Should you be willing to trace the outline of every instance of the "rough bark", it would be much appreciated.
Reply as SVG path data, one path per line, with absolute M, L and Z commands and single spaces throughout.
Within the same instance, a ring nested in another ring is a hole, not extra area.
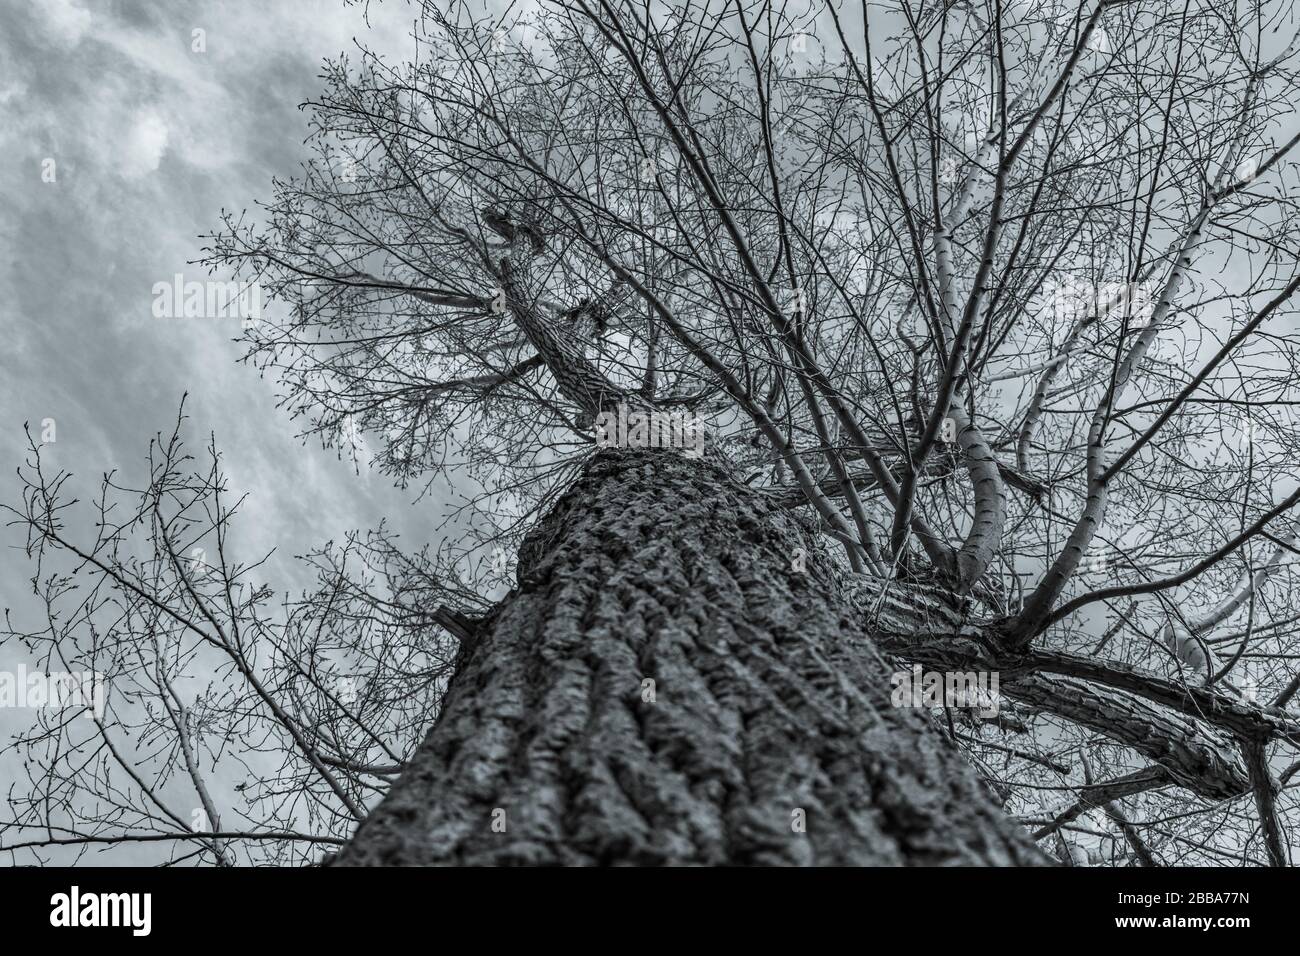
M 530 535 L 520 553 L 518 584 L 466 651 L 436 724 L 395 785 L 335 860 L 335 864 L 1029 864 L 1047 860 L 989 799 L 970 766 L 921 712 L 890 705 L 892 665 L 863 635 L 831 569 L 804 528 L 775 502 L 732 481 L 715 467 L 668 452 L 606 451 L 595 456 L 581 479 Z M 797 571 L 797 548 L 806 553 L 806 571 Z
M 1007 696 L 1092 729 L 1126 745 L 1161 766 L 1177 784 L 1210 800 L 1230 799 L 1248 791 L 1250 784 L 1243 761 L 1232 742 L 1218 733 L 1176 713 L 1160 710 L 1137 699 L 1073 681 L 1045 675 L 1025 674 L 1003 684 L 1001 690 Z

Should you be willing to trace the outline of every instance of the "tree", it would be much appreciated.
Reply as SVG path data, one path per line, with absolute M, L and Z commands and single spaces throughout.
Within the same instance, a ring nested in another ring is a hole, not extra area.
M 667 10 L 614 0 L 577 0 L 522 18 L 476 15 L 466 5 L 422 3 L 413 60 L 393 66 L 368 51 L 327 65 L 324 94 L 310 105 L 316 155 L 252 223 L 231 215 L 212 239 L 208 263 L 263 286 L 284 312 L 249 332 L 248 359 L 273 376 L 304 429 L 400 482 L 444 480 L 475 489 L 440 548 L 406 555 L 386 528 L 312 554 L 322 587 L 270 617 L 269 591 L 219 546 L 231 516 L 217 462 L 190 478 L 177 439 L 163 441 L 140 507 L 81 547 L 63 530 L 62 478 L 32 469 L 18 517 L 33 547 L 72 554 L 78 574 L 46 580 L 51 626 L 27 637 L 62 653 L 93 631 L 140 658 L 149 733 L 178 744 L 134 784 L 153 793 L 172 771 L 209 790 L 187 734 L 233 746 L 260 727 L 285 763 L 257 780 L 247 827 L 167 833 L 218 863 L 257 845 L 287 861 L 319 841 L 344 843 L 337 862 L 1036 862 L 1031 838 L 1066 863 L 1289 862 L 1299 679 L 1291 666 L 1295 484 L 1294 259 L 1287 110 L 1297 53 L 1281 4 L 1074 2 L 775 6 L 749 0 Z M 227 659 L 226 688 L 184 705 L 168 667 L 197 669 L 200 646 Z M 101 795 L 106 779 L 56 783 L 68 748 L 47 757 L 22 826 L 50 824 L 45 794 L 64 785 Z M 120 839 L 121 814 L 67 827 L 75 838 Z M 62 616 L 72 581 L 87 574 L 106 595 Z M 196 583 L 182 555 L 216 540 L 215 568 Z M 131 767 L 106 723 L 93 735 L 99 759 Z M 515 554 L 512 589 L 498 600 L 490 586 Z M 144 518 L 143 565 L 121 550 Z M 343 700 L 330 681 L 355 674 L 360 701 Z M 964 691 L 996 674 L 997 700 Z M 946 704 L 928 721 L 916 702 Z

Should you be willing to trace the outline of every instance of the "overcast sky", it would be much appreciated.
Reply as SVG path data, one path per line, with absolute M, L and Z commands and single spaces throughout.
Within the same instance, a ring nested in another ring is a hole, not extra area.
M 354 35 L 378 50 L 401 51 L 411 16 L 403 2 L 386 3 L 366 28 L 360 9 L 336 0 L 37 0 L 0 0 L 0 198 L 0 315 L 5 345 L 0 354 L 0 501 L 14 503 L 20 491 L 14 472 L 24 457 L 23 422 L 55 421 L 57 439 L 42 452 L 50 465 L 74 472 L 76 494 L 92 498 L 102 471 L 119 468 L 128 484 L 147 477 L 144 455 L 154 432 L 170 429 L 185 391 L 193 452 L 214 431 L 235 494 L 247 492 L 240 559 L 249 560 L 274 547 L 284 559 L 268 566 L 268 582 L 281 589 L 302 587 L 289 557 L 387 516 L 412 548 L 430 539 L 440 504 L 391 487 L 382 477 L 357 478 L 349 461 L 295 437 L 297 427 L 275 408 L 275 385 L 237 362 L 239 321 L 153 317 L 153 284 L 207 276 L 186 262 L 199 257 L 199 235 L 215 229 L 221 209 L 242 209 L 269 197 L 272 177 L 292 175 L 305 157 L 306 116 L 296 107 L 318 91 L 321 59 L 351 50 Z M 19 532 L 0 528 L 0 600 L 20 627 L 39 626 Z M 31 719 L 25 712 L 0 710 L 0 738 Z M 0 667 L 11 669 L 22 660 L 19 647 L 0 647 Z M 93 532 L 89 510 L 68 529 L 84 538 Z M 206 52 L 193 52 L 195 29 L 203 30 Z M 0 778 L 7 786 L 15 767 L 0 760 Z M 53 160 L 54 182 L 42 179 Z

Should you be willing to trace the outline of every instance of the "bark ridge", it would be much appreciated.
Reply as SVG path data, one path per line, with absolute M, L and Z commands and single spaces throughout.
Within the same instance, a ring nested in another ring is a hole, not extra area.
M 1006 819 L 958 751 L 937 733 L 923 712 L 894 708 L 890 701 L 892 665 L 862 633 L 828 560 L 815 549 L 807 529 L 767 497 L 733 482 L 719 468 L 667 451 L 606 451 L 594 456 L 580 479 L 530 535 L 520 552 L 519 582 L 461 664 L 438 720 L 405 772 L 334 862 L 338 864 L 1026 864 L 1045 860 L 1025 833 Z

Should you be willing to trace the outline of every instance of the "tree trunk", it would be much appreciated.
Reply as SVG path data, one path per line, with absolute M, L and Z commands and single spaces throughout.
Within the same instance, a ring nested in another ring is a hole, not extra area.
M 860 631 L 828 561 L 812 547 L 810 534 L 769 497 L 749 491 L 710 465 L 667 451 L 601 452 L 520 549 L 519 582 L 466 649 L 438 720 L 398 781 L 333 862 L 345 865 L 454 864 L 1024 864 L 1045 861 L 1028 837 L 1006 819 L 958 751 L 933 728 L 924 712 L 892 707 L 890 677 L 895 669 Z

